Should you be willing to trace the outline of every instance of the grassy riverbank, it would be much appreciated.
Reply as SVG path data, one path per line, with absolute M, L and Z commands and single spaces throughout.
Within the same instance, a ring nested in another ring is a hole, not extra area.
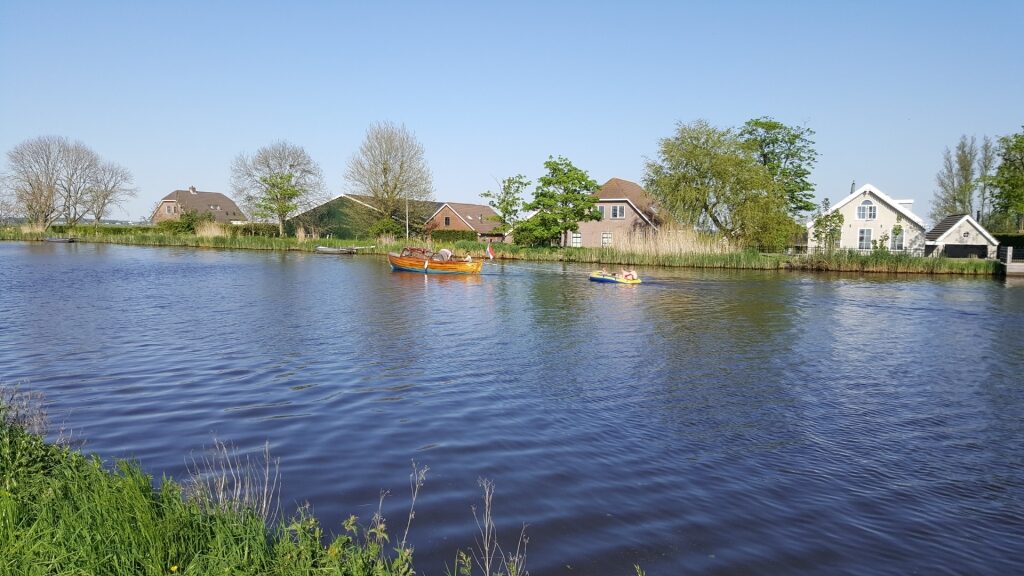
M 88 457 L 64 445 L 45 442 L 41 432 L 45 416 L 41 416 L 39 399 L 0 384 L 0 574 L 63 576 L 87 574 L 105 576 L 188 574 L 277 575 L 329 574 L 359 576 L 412 576 L 412 546 L 389 536 L 379 512 L 364 529 L 352 516 L 333 538 L 327 538 L 317 519 L 301 510 L 288 521 L 279 521 L 267 505 L 278 476 L 269 468 L 261 468 L 271 474 L 252 474 L 247 460 L 233 458 L 228 450 L 220 450 L 214 460 L 201 460 L 192 480 L 183 484 L 164 477 L 157 487 L 135 462 L 122 461 L 106 464 L 96 457 Z M 457 552 L 454 570 L 461 576 L 484 568 L 479 551 Z M 508 560 L 492 555 L 491 573 L 522 574 L 522 557 Z M 417 490 L 412 493 L 412 503 L 427 471 L 412 467 Z M 490 521 L 489 502 L 485 502 L 484 526 Z
M 765 270 L 789 270 L 918 274 L 946 274 L 992 276 L 998 273 L 998 264 L 992 260 L 933 257 L 918 257 L 885 251 L 862 253 L 854 251 L 838 251 L 828 254 L 796 255 L 768 254 L 746 251 L 729 251 L 695 244 L 691 249 L 674 247 L 667 249 L 654 245 L 631 246 L 626 249 L 602 248 L 525 247 L 511 244 L 494 244 L 495 258 L 501 259 L 587 263 L 613 265 Z M 137 232 L 128 227 L 117 229 L 107 226 L 96 228 L 85 226 L 61 235 L 43 232 L 24 232 L 17 228 L 0 229 L 0 240 L 40 241 L 52 236 L 74 236 L 78 241 L 131 245 L 196 247 L 202 248 L 313 252 L 317 246 L 341 247 L 363 246 L 359 253 L 381 255 L 403 248 L 405 241 L 281 238 L 256 236 L 199 235 L 161 233 L 149 228 Z M 434 243 L 434 250 L 447 246 L 459 254 L 469 254 L 476 258 L 485 258 L 486 243 L 459 241 L 452 244 Z

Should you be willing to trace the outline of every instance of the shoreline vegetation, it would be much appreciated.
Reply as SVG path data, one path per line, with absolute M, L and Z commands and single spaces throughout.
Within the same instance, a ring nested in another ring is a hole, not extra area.
M 531 247 L 499 243 L 492 244 L 496 260 L 546 261 L 616 265 L 727 269 L 916 274 L 947 274 L 981 276 L 996 276 L 1000 270 L 996 261 L 984 259 L 954 259 L 943 257 L 926 257 L 879 250 L 867 253 L 845 250 L 813 254 L 772 254 L 732 249 L 714 240 L 691 233 L 676 233 L 629 241 L 624 246 L 603 248 Z M 392 238 L 366 240 L 325 238 L 253 236 L 223 233 L 223 228 L 197 234 L 173 233 L 147 227 L 117 226 L 81 226 L 69 229 L 55 227 L 49 231 L 27 230 L 16 227 L 0 228 L 0 240 L 19 241 L 43 241 L 49 238 L 72 238 L 80 242 L 134 245 L 250 250 L 314 252 L 317 246 L 339 248 L 360 245 L 359 254 L 385 255 L 392 251 L 396 252 L 406 245 L 425 245 L 420 239 L 407 242 Z M 459 254 L 468 254 L 476 258 L 486 258 L 486 243 L 470 241 L 432 242 L 433 250 L 447 247 Z
M 287 519 L 278 512 L 278 467 L 266 448 L 254 459 L 217 440 L 209 455 L 192 459 L 191 478 L 181 483 L 165 476 L 158 483 L 133 460 L 106 462 L 73 449 L 62 434 L 53 443 L 45 440 L 47 420 L 41 395 L 0 383 L 0 574 L 61 575 L 189 574 L 290 575 L 333 574 L 349 576 L 413 576 L 413 548 L 407 540 L 417 497 L 428 469 L 412 463 L 410 509 L 404 532 L 389 532 L 380 505 L 367 526 L 360 526 L 358 517 L 350 516 L 335 535 L 327 533 L 305 505 Z M 475 547 L 457 550 L 448 575 L 525 576 L 525 526 L 514 551 L 506 553 L 498 544 L 492 513 L 493 481 L 480 480 L 484 503 L 479 517 L 472 508 L 478 530 Z

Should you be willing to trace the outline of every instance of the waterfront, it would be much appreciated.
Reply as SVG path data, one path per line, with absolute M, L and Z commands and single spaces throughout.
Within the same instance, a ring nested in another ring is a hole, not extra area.
M 439 574 L 474 537 L 471 505 L 478 503 L 477 477 L 496 482 L 496 520 L 506 543 L 528 522 L 531 573 L 629 574 L 637 562 L 650 573 L 1007 573 L 1020 571 L 1019 542 L 1024 533 L 1024 393 L 1021 389 L 1024 288 L 984 279 L 642 269 L 643 287 L 587 283 L 588 267 L 545 263 L 488 264 L 480 277 L 436 277 L 390 272 L 383 258 L 89 245 L 0 243 L 0 379 L 44 391 L 55 415 L 103 457 L 135 456 L 153 473 L 183 476 L 187 456 L 218 437 L 257 450 L 266 440 L 281 461 L 285 509 L 307 499 L 329 530 L 352 512 L 369 521 L 381 489 L 391 490 L 384 510 L 395 527 L 406 518 L 409 460 L 431 467 L 410 536 L 420 574 Z

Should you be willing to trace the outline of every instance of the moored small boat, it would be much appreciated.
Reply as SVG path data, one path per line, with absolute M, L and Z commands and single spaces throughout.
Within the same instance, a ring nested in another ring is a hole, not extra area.
M 325 254 L 355 254 L 358 250 L 354 247 L 336 247 L 318 246 L 314 249 L 316 253 Z
M 434 253 L 427 249 L 422 248 L 406 247 L 399 253 L 389 253 L 387 257 L 393 271 L 405 271 L 432 274 L 477 274 L 481 271 L 483 260 L 474 261 L 470 256 L 463 259 L 453 257 L 449 251 L 444 250 Z
M 639 284 L 643 281 L 638 277 L 631 278 L 629 277 L 624 277 L 618 274 L 613 274 L 601 271 L 593 271 L 589 278 L 590 281 L 611 283 L 630 284 Z

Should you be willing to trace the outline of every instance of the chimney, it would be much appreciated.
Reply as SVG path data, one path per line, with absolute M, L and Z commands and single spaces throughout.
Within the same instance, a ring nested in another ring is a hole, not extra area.
M 197 192 L 195 187 L 194 186 L 190 186 L 189 189 L 190 194 L 191 194 L 195 195 L 196 193 Z

